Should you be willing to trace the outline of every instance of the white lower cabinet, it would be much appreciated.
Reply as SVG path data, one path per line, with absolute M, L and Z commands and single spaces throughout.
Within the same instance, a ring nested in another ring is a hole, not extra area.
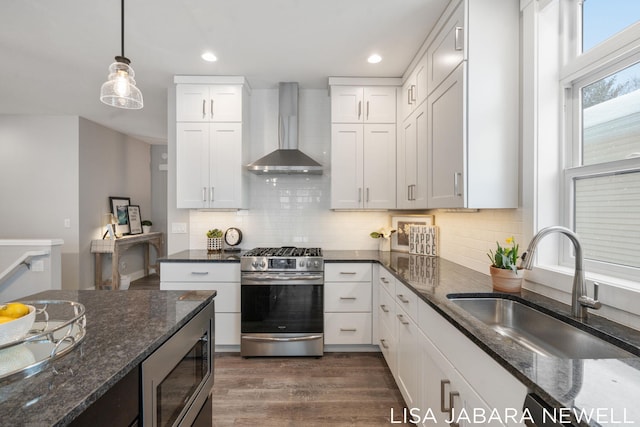
M 372 263 L 325 263 L 324 308 L 324 342 L 328 345 L 351 345 L 372 344 Z
M 384 267 L 378 266 L 378 336 L 378 344 L 402 394 L 409 411 L 410 421 L 422 426 L 449 423 L 452 427 L 478 425 L 501 426 L 521 426 L 520 419 L 527 388 L 407 287 L 388 273 Z
M 160 290 L 217 290 L 217 295 L 214 300 L 215 304 L 215 345 L 240 345 L 240 339 L 240 263 L 190 262 L 160 262 Z

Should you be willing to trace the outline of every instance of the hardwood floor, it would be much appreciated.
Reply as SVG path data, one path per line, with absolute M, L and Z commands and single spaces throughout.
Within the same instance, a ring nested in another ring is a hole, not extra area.
M 213 425 L 217 427 L 240 426 L 282 427 L 287 426 L 389 426 L 392 409 L 395 421 L 393 425 L 409 425 L 400 423 L 404 402 L 381 353 L 327 353 L 321 358 L 241 358 L 238 353 L 215 353 L 215 378 L 212 392 L 213 408 Z

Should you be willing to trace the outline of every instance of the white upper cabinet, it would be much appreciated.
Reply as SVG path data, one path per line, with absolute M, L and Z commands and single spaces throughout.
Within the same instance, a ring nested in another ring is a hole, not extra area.
M 435 90 L 444 79 L 448 77 L 465 58 L 465 51 L 464 2 L 460 2 L 455 9 L 448 20 L 445 24 L 429 47 L 425 57 L 429 65 L 427 75 L 429 88 L 429 92 Z
M 176 195 L 178 208 L 205 209 L 243 209 L 248 207 L 248 177 L 243 165 L 247 163 L 249 128 L 248 118 L 249 104 L 249 89 L 243 77 L 175 76 L 176 87 Z
M 213 85 L 191 84 L 182 84 L 177 87 L 176 98 L 176 109 L 177 121 L 182 122 L 242 122 L 242 85 Z
M 396 135 L 395 124 L 373 124 L 369 125 L 347 124 L 333 124 L 332 129 L 332 152 L 331 209 L 388 209 L 395 208 L 395 185 L 396 167 L 395 163 L 396 147 Z
M 429 176 L 428 183 L 428 208 L 517 208 L 518 199 L 519 104 L 519 8 L 517 3 L 510 0 L 464 0 L 456 6 L 426 51 L 429 61 L 429 94 L 427 99 Z
M 331 86 L 331 111 L 332 123 L 396 123 L 396 87 L 380 86 L 365 87 L 355 86 Z
M 426 103 L 422 103 L 403 123 L 398 142 L 397 151 L 397 209 L 427 209 L 428 160 L 427 153 L 428 118 Z
M 401 104 L 402 118 L 405 119 L 420 105 L 426 100 L 428 93 L 428 74 L 427 55 L 423 55 L 422 59 L 418 63 L 409 76 L 403 85 L 402 90 L 402 97 Z

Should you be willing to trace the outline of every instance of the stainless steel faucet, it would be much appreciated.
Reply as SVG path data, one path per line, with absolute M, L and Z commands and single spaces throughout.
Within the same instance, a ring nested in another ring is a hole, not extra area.
M 583 251 L 577 235 L 570 229 L 560 226 L 552 226 L 540 230 L 532 239 L 526 251 L 522 254 L 520 267 L 528 270 L 532 270 L 535 251 L 540 240 L 547 235 L 556 232 L 566 235 L 572 243 L 575 249 L 575 268 L 573 280 L 572 299 L 572 315 L 581 320 L 587 320 L 588 308 L 598 309 L 602 306 L 598 299 L 598 284 L 594 282 L 594 298 L 588 297 L 585 282 L 583 267 Z

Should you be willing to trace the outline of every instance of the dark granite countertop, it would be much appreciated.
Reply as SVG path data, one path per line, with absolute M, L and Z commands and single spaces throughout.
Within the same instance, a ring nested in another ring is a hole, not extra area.
M 396 252 L 382 252 L 371 250 L 324 250 L 323 255 L 325 263 L 340 262 L 374 262 L 382 264 L 404 284 L 410 288 L 422 299 L 526 386 L 554 408 L 565 407 L 588 411 L 603 410 L 603 420 L 609 420 L 610 424 L 631 423 L 640 424 L 640 410 L 636 403 L 640 394 L 640 332 L 595 315 L 591 312 L 588 321 L 580 322 L 571 318 L 569 306 L 535 293 L 525 290 L 518 294 L 508 294 L 507 298 L 516 299 L 526 304 L 536 304 L 555 317 L 569 318 L 569 322 L 582 329 L 587 329 L 599 336 L 622 347 L 633 354 L 627 359 L 565 359 L 540 356 L 498 333 L 453 303 L 447 296 L 451 294 L 487 295 L 493 293 L 489 276 L 443 259 Z M 234 260 L 220 253 L 217 258 L 209 259 L 205 251 L 184 251 L 159 261 L 187 262 L 191 261 L 238 262 L 240 255 L 236 253 Z
M 86 311 L 86 335 L 83 341 L 69 353 L 54 361 L 42 371 L 31 377 L 0 383 L 0 417 L 2 425 L 55 426 L 67 425 L 96 400 L 133 369 L 185 324 L 215 296 L 215 291 L 200 291 L 196 292 L 135 290 L 121 291 L 97 291 L 93 290 L 67 291 L 44 291 L 21 300 L 70 300 L 84 304 Z
M 210 253 L 206 250 L 186 250 L 164 257 L 158 259 L 158 262 L 231 262 L 231 263 L 235 262 L 239 263 L 241 255 L 247 251 L 223 251 L 216 253 Z

